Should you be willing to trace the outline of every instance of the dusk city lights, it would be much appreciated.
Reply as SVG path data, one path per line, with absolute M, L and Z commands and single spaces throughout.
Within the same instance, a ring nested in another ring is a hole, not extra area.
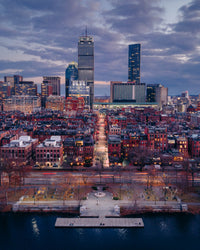
M 177 250 L 199 249 L 200 240 L 200 73 L 200 4 L 199 0 L 36 0 L 0 0 L 0 181 L 0 249 L 6 250 L 19 249 L 33 250 L 38 249 L 73 249 L 98 250 L 102 249 Z

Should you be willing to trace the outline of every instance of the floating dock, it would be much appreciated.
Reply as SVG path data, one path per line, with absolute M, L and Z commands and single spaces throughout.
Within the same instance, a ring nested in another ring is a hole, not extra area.
M 100 217 L 98 218 L 57 218 L 55 225 L 55 227 L 57 227 L 64 228 L 62 227 L 71 228 L 140 228 L 144 227 L 144 224 L 142 218 L 112 218 Z

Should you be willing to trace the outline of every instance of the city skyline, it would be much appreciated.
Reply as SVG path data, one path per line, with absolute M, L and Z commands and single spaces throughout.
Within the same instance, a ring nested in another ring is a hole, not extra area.
M 199 28 L 200 22 L 198 18 L 200 7 L 197 0 L 191 1 L 187 0 L 174 2 L 172 1 L 148 1 L 144 0 L 140 1 L 112 1 L 104 0 L 100 3 L 96 1 L 66 1 L 44 1 L 25 1 L 0 1 L 1 26 L 0 30 L 1 34 L 0 79 L 7 75 L 12 75 L 16 74 L 23 75 L 26 80 L 31 80 L 41 84 L 43 75 L 49 75 L 60 76 L 64 85 L 64 73 L 68 63 L 76 59 L 77 51 L 77 38 L 84 34 L 85 26 L 88 25 L 88 34 L 94 36 L 95 46 L 95 94 L 103 95 L 109 93 L 109 87 L 105 82 L 112 81 L 126 81 L 128 64 L 128 44 L 141 43 L 142 47 L 141 58 L 141 81 L 150 84 L 162 84 L 169 88 L 169 94 L 179 94 L 188 89 L 190 94 L 198 93 L 199 63 Z

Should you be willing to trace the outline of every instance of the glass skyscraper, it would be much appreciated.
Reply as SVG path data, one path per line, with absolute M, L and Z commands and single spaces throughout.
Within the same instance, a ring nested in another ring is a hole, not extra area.
M 133 45 L 129 45 L 129 49 L 128 66 L 128 81 L 131 82 L 135 82 L 136 84 L 140 84 L 140 58 L 141 58 L 140 54 L 141 48 L 141 44 L 131 44 Z
M 65 96 L 68 97 L 69 95 L 69 87 L 72 81 L 77 80 L 78 80 L 78 64 L 75 62 L 71 62 L 68 66 L 65 72 Z
M 90 87 L 90 107 L 91 109 L 93 105 L 94 93 L 94 42 L 93 37 L 89 36 L 88 37 L 87 34 L 85 36 L 81 36 L 79 39 L 78 46 L 78 80 L 81 81 L 86 81 L 88 86 Z

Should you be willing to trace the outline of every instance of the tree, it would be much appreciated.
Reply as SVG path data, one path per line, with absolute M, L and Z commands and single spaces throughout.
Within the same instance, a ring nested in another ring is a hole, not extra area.
M 140 147 L 135 147 L 131 150 L 130 151 L 128 156 L 128 160 L 133 163 L 136 162 L 137 162 L 138 166 L 139 166 L 139 170 L 142 171 L 147 162 L 151 161 L 151 159 L 153 155 L 153 151 L 152 151 L 146 147 L 144 147 L 138 146 Z

